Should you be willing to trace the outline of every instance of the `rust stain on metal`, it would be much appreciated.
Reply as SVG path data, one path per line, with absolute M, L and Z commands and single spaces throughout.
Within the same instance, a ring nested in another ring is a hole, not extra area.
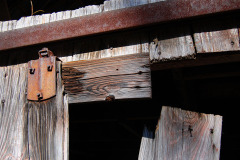
M 215 13 L 238 10 L 240 9 L 240 0 L 186 0 L 182 1 L 176 0 L 171 1 L 167 1 L 133 7 L 111 11 L 85 16 L 39 25 L 15 30 L 0 33 L 0 50 L 6 50 L 21 47 L 37 44 L 69 39 L 84 36 L 120 30 L 144 26 L 175 20 L 199 16 L 207 15 Z
M 28 62 L 28 83 L 27 98 L 28 100 L 37 101 L 42 101 L 50 98 L 56 95 L 56 56 L 54 56 L 52 52 L 46 48 L 43 48 L 43 49 L 39 51 L 39 59 Z

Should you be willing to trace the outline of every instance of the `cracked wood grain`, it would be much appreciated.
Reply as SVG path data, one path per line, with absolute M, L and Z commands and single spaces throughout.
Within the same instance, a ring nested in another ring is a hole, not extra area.
M 25 63 L 20 65 L 10 66 L 4 67 L 0 67 L 0 160 L 19 159 L 24 159 L 24 160 L 29 158 L 28 149 L 28 139 L 27 126 L 28 124 L 27 119 L 28 109 L 26 105 L 26 94 L 27 78 L 27 74 L 26 70 L 27 66 Z
M 153 137 L 153 133 L 145 129 L 142 139 L 139 155 L 139 160 L 145 160 L 143 159 L 153 160 L 157 160 L 170 159 L 174 160 L 187 159 L 197 160 L 201 159 L 208 160 L 219 160 L 220 156 L 220 148 L 222 125 L 222 117 L 218 115 L 206 114 L 193 112 L 170 107 L 163 107 L 161 113 L 160 117 L 155 134 L 155 137 Z
M 96 101 L 104 101 L 106 97 L 110 95 L 114 95 L 116 99 L 144 98 L 151 98 L 151 86 L 150 69 L 149 62 L 148 53 L 140 53 L 138 54 L 128 55 L 109 58 L 105 58 L 96 60 L 89 60 L 63 63 L 63 78 L 65 89 L 69 96 L 69 103 L 76 103 Z
M 68 102 L 67 95 L 63 96 L 63 87 L 61 79 L 61 71 L 58 75 L 57 96 L 49 100 L 41 102 L 29 102 L 26 97 L 27 77 L 28 68 L 26 64 L 13 65 L 15 66 L 0 67 L 0 160 L 7 160 L 11 159 L 16 160 L 24 160 L 28 159 L 35 160 L 41 159 L 42 160 L 68 160 Z M 57 68 L 60 69 L 60 63 L 58 62 Z

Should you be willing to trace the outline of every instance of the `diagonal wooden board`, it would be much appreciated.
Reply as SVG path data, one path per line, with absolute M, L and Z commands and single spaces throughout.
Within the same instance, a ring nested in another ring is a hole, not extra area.
M 143 136 L 139 153 L 139 160 L 155 160 L 172 159 L 176 160 L 181 159 L 189 159 L 193 160 L 197 159 L 212 160 L 218 160 L 220 157 L 220 148 L 222 125 L 222 116 L 216 115 L 199 113 L 183 110 L 178 108 L 166 107 L 164 106 L 162 109 L 159 121 L 155 133 L 155 137 L 153 137 L 154 134 L 145 128 Z
M 149 61 L 149 53 L 139 53 L 130 55 L 99 59 L 95 60 L 86 60 L 71 62 L 63 63 L 62 68 L 63 78 L 65 90 L 69 97 L 69 103 L 76 103 L 98 101 L 104 101 L 108 95 L 113 95 L 115 99 L 146 98 L 151 98 L 151 77 Z

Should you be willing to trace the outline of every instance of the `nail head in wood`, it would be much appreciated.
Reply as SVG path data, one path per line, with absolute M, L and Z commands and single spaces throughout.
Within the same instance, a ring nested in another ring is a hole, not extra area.
M 105 100 L 106 101 L 110 102 L 115 100 L 115 96 L 114 95 L 110 95 L 106 97 Z

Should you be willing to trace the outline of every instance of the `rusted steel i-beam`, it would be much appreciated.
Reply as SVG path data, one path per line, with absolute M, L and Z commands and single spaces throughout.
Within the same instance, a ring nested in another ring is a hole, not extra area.
M 38 44 L 56 41 L 69 39 L 78 37 L 114 31 L 139 27 L 151 25 L 169 21 L 206 15 L 222 12 L 238 10 L 240 9 L 240 0 L 173 0 L 171 1 L 167 1 L 144 5 L 128 8 L 96 14 L 75 18 L 40 25 L 19 29 L 0 33 L 0 50 L 6 50 L 21 47 Z

